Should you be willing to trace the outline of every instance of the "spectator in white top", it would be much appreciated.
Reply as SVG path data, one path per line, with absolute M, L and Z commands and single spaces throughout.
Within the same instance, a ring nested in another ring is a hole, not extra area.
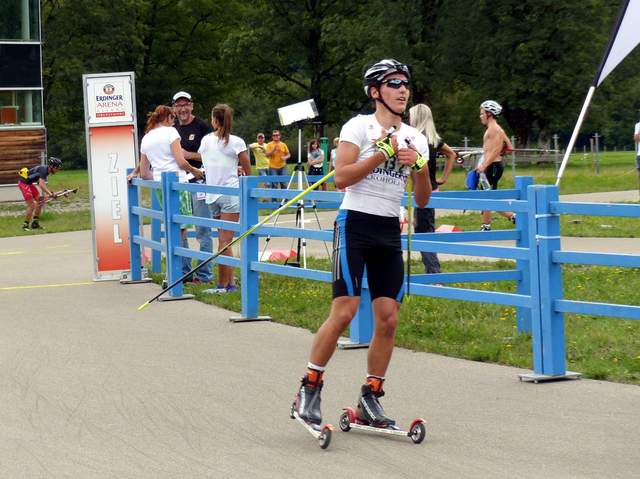
M 238 175 L 251 175 L 251 167 L 245 142 L 237 136 L 231 135 L 233 118 L 233 111 L 227 104 L 217 104 L 212 111 L 212 124 L 214 132 L 204 137 L 199 150 L 204 164 L 207 184 L 228 187 L 238 187 L 239 183 Z M 206 201 L 209 205 L 213 218 L 228 221 L 239 222 L 239 197 L 234 195 L 227 195 L 207 193 Z M 238 292 L 233 273 L 233 267 L 218 263 L 219 282 L 216 292 L 223 293 Z M 218 251 L 222 250 L 233 241 L 234 231 L 218 229 Z M 229 249 L 221 254 L 233 258 L 233 250 Z

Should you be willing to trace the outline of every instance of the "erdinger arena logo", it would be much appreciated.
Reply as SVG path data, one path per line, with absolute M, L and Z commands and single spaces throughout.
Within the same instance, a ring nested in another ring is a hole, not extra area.
M 102 88 L 103 95 L 98 93 L 95 97 L 96 105 L 96 116 L 97 118 L 125 116 L 125 104 L 123 95 L 119 94 L 115 94 L 116 88 L 111 84 L 105 84 Z

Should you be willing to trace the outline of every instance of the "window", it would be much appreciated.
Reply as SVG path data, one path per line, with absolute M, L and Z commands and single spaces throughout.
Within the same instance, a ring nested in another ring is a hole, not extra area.
M 41 42 L 40 21 L 40 0 L 0 0 L 0 129 L 17 129 L 43 125 Z
M 0 41 L 40 41 L 40 20 L 39 16 L 40 6 L 39 0 L 2 0 L 0 3 Z
M 0 128 L 12 126 L 27 126 L 42 125 L 42 94 L 41 90 L 0 90 Z
M 41 88 L 41 64 L 40 43 L 0 43 L 0 88 Z

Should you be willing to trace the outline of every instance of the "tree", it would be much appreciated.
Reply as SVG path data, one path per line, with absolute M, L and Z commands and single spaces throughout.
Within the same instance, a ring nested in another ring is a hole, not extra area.
M 366 39 L 353 33 L 362 29 L 360 23 L 370 2 L 366 0 L 339 1 L 335 0 L 314 0 L 272 1 L 258 0 L 247 3 L 247 14 L 241 30 L 231 35 L 225 45 L 225 58 L 237 79 L 245 89 L 272 98 L 272 102 L 264 107 L 273 109 L 310 98 L 314 100 L 319 112 L 319 119 L 325 123 L 341 123 L 353 111 L 361 110 L 364 105 L 361 91 L 362 62 L 360 57 L 366 46 Z M 317 127 L 314 133 L 317 137 L 322 134 L 321 128 Z
M 136 73 L 136 100 L 140 132 L 144 131 L 145 114 L 160 104 L 170 104 L 173 94 L 179 90 L 189 90 L 194 97 L 196 106 L 203 109 L 205 119 L 219 98 L 235 88 L 226 69 L 221 67 L 219 61 L 219 46 L 239 20 L 234 14 L 233 3 L 199 0 L 69 0 L 45 0 L 43 7 L 43 19 L 45 44 L 43 58 L 45 116 L 49 137 L 49 149 L 61 157 L 75 159 L 80 166 L 86 163 L 86 154 L 81 77 L 86 73 L 132 71 Z
M 608 36 L 603 30 L 604 23 L 610 29 L 615 15 L 603 1 L 587 0 L 576 2 L 569 0 L 467 0 L 458 0 L 459 19 L 464 18 L 466 30 L 471 33 L 467 36 L 466 51 L 460 51 L 460 57 L 469 59 L 471 74 L 468 80 L 479 101 L 489 98 L 500 102 L 504 109 L 504 117 L 516 136 L 516 145 L 528 148 L 535 123 L 543 141 L 548 143 L 551 125 L 559 119 L 580 108 L 585 89 L 575 87 L 579 85 L 589 85 Z

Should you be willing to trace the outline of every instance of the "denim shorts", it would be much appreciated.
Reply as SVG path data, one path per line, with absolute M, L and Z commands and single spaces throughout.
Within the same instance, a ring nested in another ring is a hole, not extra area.
M 235 196 L 227 195 L 223 195 L 219 197 L 213 202 L 208 205 L 211 211 L 212 217 L 216 218 L 220 216 L 222 212 L 227 213 L 240 213 L 239 202 L 239 197 Z

